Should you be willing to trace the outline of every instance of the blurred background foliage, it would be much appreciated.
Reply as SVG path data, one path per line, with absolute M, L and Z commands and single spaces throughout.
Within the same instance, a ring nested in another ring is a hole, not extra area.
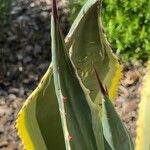
M 0 26 L 5 25 L 8 23 L 9 23 L 9 21 L 10 17 L 9 12 L 11 8 L 11 4 L 12 0 L 0 0 Z
M 116 53 L 120 54 L 122 59 L 127 61 L 128 60 L 133 60 L 131 59 L 147 61 L 150 57 L 150 0 L 131 0 L 133 1 L 127 0 L 103 0 L 103 5 L 102 16 L 104 29 L 106 33 L 108 40 L 111 44 L 113 48 Z M 70 0 L 67 7 L 68 7 L 70 11 L 70 15 L 69 19 L 70 23 L 71 24 L 78 13 L 82 6 L 85 2 L 85 0 Z
M 127 61 L 135 59 L 136 60 L 140 60 L 147 61 L 150 57 L 150 0 L 131 0 L 133 1 L 127 0 L 128 1 L 122 0 L 103 0 L 103 4 L 102 15 L 104 29 L 107 36 L 108 41 L 110 42 L 113 48 L 114 52 L 115 52 L 120 55 L 123 60 Z M 66 2 L 66 7 L 69 11 L 69 19 L 70 25 L 71 25 L 81 8 L 84 4 L 86 0 L 70 0 Z M 9 13 L 11 8 L 11 4 L 12 0 L 0 0 L 0 26 L 8 24 L 10 21 L 10 17 Z

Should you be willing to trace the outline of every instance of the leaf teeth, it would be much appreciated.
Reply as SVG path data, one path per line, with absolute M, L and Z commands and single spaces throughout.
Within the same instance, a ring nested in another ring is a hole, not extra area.
M 67 99 L 67 97 L 62 95 L 61 94 L 61 98 L 64 103 Z
M 71 141 L 72 139 L 72 137 L 69 133 L 68 135 L 68 140 Z
M 101 80 L 100 79 L 98 74 L 94 66 L 93 66 L 96 77 L 98 84 L 103 95 L 108 97 L 108 95 L 107 88 L 104 88 L 104 87 Z
M 57 5 L 56 0 L 53 0 L 52 5 L 52 14 L 54 18 L 55 22 L 57 18 L 58 18 L 57 11 Z

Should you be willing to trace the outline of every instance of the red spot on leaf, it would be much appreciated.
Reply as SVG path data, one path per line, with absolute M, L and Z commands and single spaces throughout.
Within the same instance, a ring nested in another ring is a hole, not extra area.
M 68 100 L 67 99 L 67 97 L 66 97 L 62 95 L 61 94 L 61 99 L 64 101 Z
M 72 137 L 69 133 L 68 135 L 68 139 L 69 141 L 72 140 Z

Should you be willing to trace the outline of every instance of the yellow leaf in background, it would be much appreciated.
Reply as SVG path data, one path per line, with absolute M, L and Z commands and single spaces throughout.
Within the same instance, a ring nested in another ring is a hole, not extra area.
M 139 105 L 138 117 L 137 124 L 137 134 L 135 143 L 136 145 L 136 150 L 150 150 L 150 60 L 148 63 L 147 72 L 143 80 L 142 90 L 141 91 L 141 101 Z

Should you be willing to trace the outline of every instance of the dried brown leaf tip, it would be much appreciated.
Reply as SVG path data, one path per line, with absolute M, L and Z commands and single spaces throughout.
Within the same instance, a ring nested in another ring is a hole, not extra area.
M 107 88 L 104 88 L 102 81 L 101 81 L 99 76 L 94 66 L 93 67 L 96 77 L 97 81 L 100 88 L 100 90 L 103 95 L 108 97 L 108 93 Z
M 57 18 L 58 18 L 57 11 L 57 4 L 56 0 L 53 0 L 52 5 L 52 15 L 53 15 L 55 22 Z

